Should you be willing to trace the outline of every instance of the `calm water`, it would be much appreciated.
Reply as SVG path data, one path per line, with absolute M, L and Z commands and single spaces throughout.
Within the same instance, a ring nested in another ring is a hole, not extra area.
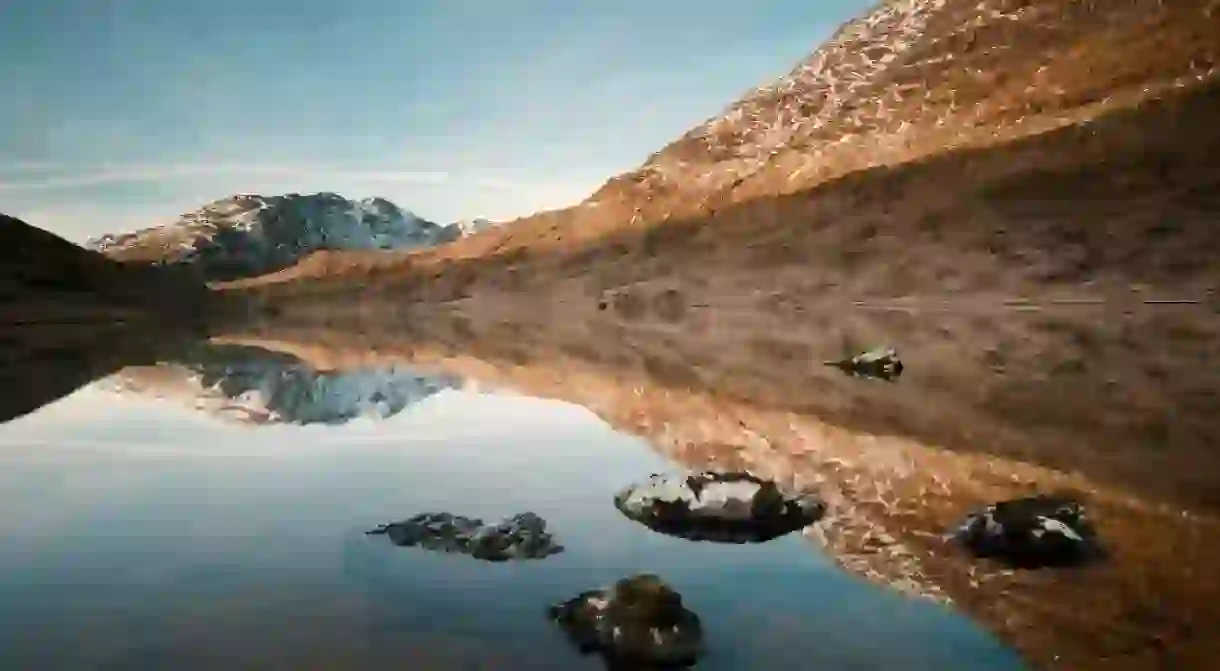
M 583 408 L 519 396 L 472 392 L 460 379 L 424 380 L 407 371 L 370 371 L 337 379 L 288 371 L 276 362 L 261 379 L 247 356 L 236 371 L 209 371 L 202 378 L 243 378 L 224 387 L 234 401 L 225 412 L 194 410 L 188 384 L 171 399 L 136 392 L 91 387 L 0 428 L 0 669 L 346 669 L 390 665 L 412 669 L 598 669 L 601 662 L 578 656 L 545 617 L 546 605 L 639 571 L 656 572 L 678 589 L 706 626 L 709 654 L 696 668 L 710 670 L 797 669 L 1019 669 L 1019 661 L 985 632 L 940 606 L 901 597 L 843 573 L 797 534 L 749 547 L 694 543 L 658 535 L 621 517 L 611 504 L 614 491 L 655 471 L 673 468 L 639 439 L 618 434 Z M 528 510 L 542 515 L 567 551 L 542 561 L 496 564 L 395 546 L 363 530 L 429 510 L 495 519 Z M 258 420 L 231 405 L 260 405 L 287 421 Z M 353 409 L 372 410 L 374 417 L 350 419 Z

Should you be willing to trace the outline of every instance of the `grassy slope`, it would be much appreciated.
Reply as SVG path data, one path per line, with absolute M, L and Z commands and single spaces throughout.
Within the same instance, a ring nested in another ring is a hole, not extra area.
M 151 264 L 117 262 L 15 218 L 0 214 L 0 312 L 5 325 L 60 323 L 107 322 L 157 314 L 184 318 L 193 314 L 208 293 L 202 283 L 185 275 L 171 272 Z
M 829 288 L 861 292 L 939 291 L 947 287 L 1029 289 L 1093 279 L 1180 286 L 1211 282 L 1206 255 L 1216 247 L 1215 233 L 1204 223 L 1215 204 L 1215 83 L 1220 27 L 1206 2 L 1137 0 L 1114 3 L 1062 0 L 984 3 L 1008 19 L 979 20 L 975 2 L 952 0 L 910 51 L 856 94 L 859 102 L 818 123 L 794 122 L 788 109 L 823 100 L 811 80 L 784 95 L 760 94 L 748 99 L 763 119 L 784 114 L 793 126 L 783 144 L 758 165 L 744 163 L 771 125 L 721 124 L 711 148 L 701 128 L 653 156 L 643 168 L 613 180 L 584 204 L 519 220 L 510 226 L 430 251 L 376 256 L 329 253 L 243 286 L 297 283 L 289 292 L 341 290 L 343 284 L 392 284 L 400 295 L 443 296 L 452 284 L 460 294 L 495 282 L 518 283 L 535 292 L 561 274 L 584 272 L 593 283 L 612 284 L 675 269 L 694 276 L 732 267 L 814 266 Z M 853 51 L 841 49 L 834 58 L 849 59 Z M 967 264 L 950 262 L 964 252 Z M 886 97 L 897 90 L 903 102 Z

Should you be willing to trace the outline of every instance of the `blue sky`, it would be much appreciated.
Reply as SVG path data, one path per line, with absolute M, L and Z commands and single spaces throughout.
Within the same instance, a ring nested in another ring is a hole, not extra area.
M 278 193 L 329 190 L 351 197 L 381 195 L 427 218 L 443 221 L 479 216 L 506 218 L 578 201 L 614 174 L 641 164 L 646 157 L 747 90 L 785 73 L 841 23 L 872 4 L 863 0 L 613 0 L 361 0 L 349 2 L 310 0 L 17 0 L 0 4 L 0 77 L 7 91 L 0 108 L 0 209 L 77 241 L 104 232 L 145 228 L 232 192 Z

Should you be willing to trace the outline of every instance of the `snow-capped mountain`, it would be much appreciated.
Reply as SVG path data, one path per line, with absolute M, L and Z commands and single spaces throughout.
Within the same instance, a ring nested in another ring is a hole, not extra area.
M 460 377 L 445 375 L 425 375 L 407 368 L 394 366 L 342 371 L 317 371 L 294 357 L 251 347 L 207 347 L 195 361 L 125 369 L 99 385 L 121 393 L 136 393 L 188 400 L 198 409 L 225 419 L 250 424 L 342 424 L 357 418 L 386 419 L 446 389 L 463 389 L 464 383 Z
M 169 264 L 194 264 L 206 279 L 226 280 L 258 275 L 284 268 L 307 254 L 320 250 L 386 250 L 428 246 L 448 242 L 468 234 L 475 228 L 464 224 L 441 225 L 417 216 L 380 197 L 352 201 L 334 193 L 324 192 L 309 195 L 291 194 L 280 196 L 241 194 L 218 200 L 165 225 L 119 235 L 106 235 L 88 242 L 88 246 L 120 260 L 151 260 Z

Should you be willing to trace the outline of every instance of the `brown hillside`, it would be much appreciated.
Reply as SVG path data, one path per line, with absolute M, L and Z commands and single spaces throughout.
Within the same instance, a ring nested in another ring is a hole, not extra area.
M 208 295 L 206 287 L 196 279 L 150 264 L 116 262 L 15 218 L 0 213 L 0 327 L 123 321 L 155 314 L 168 318 L 180 319 L 196 315 Z
M 467 242 L 487 245 L 487 237 L 504 247 L 479 255 L 462 243 L 414 254 L 323 253 L 280 273 L 228 286 L 278 300 L 356 289 L 414 301 L 455 300 L 488 291 L 537 296 L 577 282 L 588 296 L 641 281 L 667 279 L 679 283 L 692 303 L 716 303 L 718 290 L 769 294 L 777 304 L 795 304 L 831 293 L 849 300 L 880 296 L 970 294 L 985 301 L 1058 291 L 1100 297 L 1126 294 L 1143 284 L 1164 290 L 1160 296 L 1206 300 L 1217 287 L 1215 259 L 1220 252 L 1220 230 L 1213 225 L 1220 205 L 1220 124 L 1220 78 L 1075 125 L 995 146 L 942 153 L 906 164 L 859 171 L 796 194 L 729 205 L 711 216 L 610 230 L 598 243 L 564 242 L 587 219 L 542 214 L 532 225 L 550 221 L 552 232 L 539 244 L 510 247 L 512 233 L 477 234 Z
M 1206 21 L 1208 2 L 1025 0 L 970 1 L 942 0 L 906 0 L 884 3 L 866 17 L 845 25 L 821 48 L 780 81 L 752 93 L 653 156 L 641 168 L 613 180 L 591 197 L 589 203 L 638 203 L 645 218 L 690 206 L 717 207 L 763 195 L 796 191 L 857 170 L 903 162 L 948 149 L 983 146 L 1077 121 L 1193 81 L 1216 66 L 1220 21 Z
M 212 302 L 203 283 L 153 265 L 119 263 L 10 216 L 0 214 L 0 389 L 6 390 L 0 403 L 0 422 L 21 416 L 127 364 L 152 361 L 179 342 L 199 336 L 201 319 Z
M 330 254 L 243 286 L 326 276 L 336 286 L 346 274 L 357 284 L 452 278 L 438 283 L 477 286 L 488 271 L 453 262 L 498 257 L 494 265 L 517 267 L 511 282 L 548 283 L 556 255 L 612 284 L 618 274 L 647 275 L 658 266 L 684 264 L 687 274 L 710 272 L 713 264 L 750 262 L 765 267 L 814 264 L 843 289 L 842 272 L 873 275 L 870 288 L 887 293 L 961 286 L 1042 288 L 1053 282 L 1114 278 L 1121 283 L 1198 284 L 1215 234 L 1199 228 L 1215 207 L 1216 77 L 1220 40 L 1220 14 L 1209 0 L 1024 0 L 906 0 L 888 3 L 841 29 L 825 46 L 780 82 L 756 91 L 653 156 L 640 169 L 611 180 L 588 200 L 572 208 L 539 214 L 438 249 L 393 255 Z M 902 257 L 870 267 L 881 247 Z M 695 246 L 702 270 L 689 264 Z

